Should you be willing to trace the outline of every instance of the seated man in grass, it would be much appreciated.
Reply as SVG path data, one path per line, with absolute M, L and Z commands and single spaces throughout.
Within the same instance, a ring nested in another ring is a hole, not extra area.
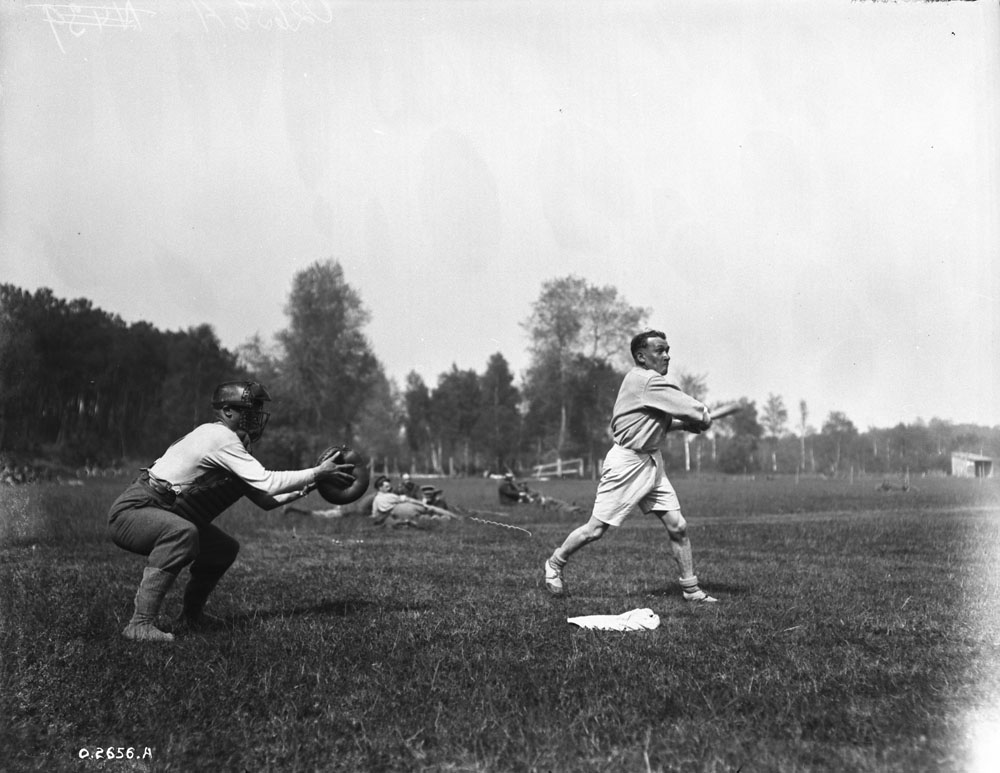
M 421 495 L 421 490 L 417 483 L 413 481 L 409 473 L 403 472 L 401 476 L 398 484 L 392 489 L 397 493 L 412 499 L 418 499 Z
M 524 488 L 520 487 L 516 484 L 512 473 L 506 473 L 498 488 L 498 499 L 501 505 L 514 505 L 530 501 L 528 494 Z
M 443 495 L 443 490 L 430 485 L 420 485 L 421 496 L 421 500 L 424 504 L 447 511 L 451 509 L 448 504 Z
M 447 518 L 447 513 L 415 499 L 394 492 L 391 480 L 385 476 L 379 476 L 374 483 L 376 493 L 372 503 L 372 517 L 376 525 L 388 525 L 394 528 L 407 527 L 421 529 L 429 528 L 438 519 Z

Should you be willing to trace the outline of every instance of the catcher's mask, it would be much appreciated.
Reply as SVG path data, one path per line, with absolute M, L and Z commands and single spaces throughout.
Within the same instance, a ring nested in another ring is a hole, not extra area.
M 257 442 L 262 435 L 271 413 L 264 411 L 264 403 L 271 400 L 267 391 L 259 382 L 247 381 L 224 382 L 216 387 L 212 400 L 212 408 L 219 409 L 229 407 L 238 409 L 240 413 L 238 429 L 246 433 L 252 443 Z

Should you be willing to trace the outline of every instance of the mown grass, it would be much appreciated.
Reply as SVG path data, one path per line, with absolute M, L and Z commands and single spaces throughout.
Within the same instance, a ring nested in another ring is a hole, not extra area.
M 995 716 L 1000 637 L 1000 489 L 994 481 L 916 480 L 910 491 L 877 492 L 874 482 L 678 478 L 676 482 L 691 526 L 698 574 L 722 604 L 701 609 L 683 604 L 660 524 L 637 517 L 578 555 L 567 572 L 572 597 L 552 600 L 541 589 L 540 564 L 580 518 L 522 506 L 504 520 L 531 529 L 532 535 L 471 523 L 446 523 L 432 532 L 385 531 L 357 517 L 334 520 L 264 513 L 240 504 L 219 521 L 244 544 L 240 557 L 217 591 L 211 608 L 231 620 L 231 630 L 181 639 L 171 645 L 139 645 L 120 638 L 143 561 L 110 545 L 104 529 L 105 512 L 124 482 L 96 482 L 83 487 L 34 486 L 0 490 L 3 513 L 0 642 L 1 768 L 15 770 L 314 771 L 966 771 L 975 768 L 974 724 Z M 565 623 L 568 616 L 622 612 L 648 606 L 662 617 L 661 628 L 647 633 L 586 632 Z M 450 502 L 496 511 L 494 483 L 480 480 L 444 481 Z M 593 482 L 547 482 L 534 487 L 589 508 Z M 80 760 L 79 750 L 101 747 L 150 748 L 143 760 Z M 175 613 L 180 595 L 174 590 L 165 614 Z

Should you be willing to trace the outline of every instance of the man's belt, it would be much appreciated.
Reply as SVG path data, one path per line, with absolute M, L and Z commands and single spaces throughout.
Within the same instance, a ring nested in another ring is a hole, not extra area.
M 177 492 L 169 483 L 154 476 L 147 470 L 143 470 L 136 480 L 150 489 L 163 499 L 164 503 L 169 506 L 173 506 L 176 500 Z
M 168 510 L 196 523 L 210 522 L 246 494 L 246 484 L 238 478 L 226 475 L 203 478 L 186 488 L 184 492 L 179 492 L 171 484 L 150 474 L 148 470 L 143 470 L 137 481 L 146 486 L 158 496 Z

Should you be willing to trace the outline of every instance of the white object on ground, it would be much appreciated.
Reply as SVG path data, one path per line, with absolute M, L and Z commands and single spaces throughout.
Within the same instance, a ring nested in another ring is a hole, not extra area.
M 643 608 L 616 615 L 596 615 L 567 618 L 567 622 L 582 628 L 602 630 L 625 631 L 652 630 L 660 626 L 660 618 L 651 609 Z

